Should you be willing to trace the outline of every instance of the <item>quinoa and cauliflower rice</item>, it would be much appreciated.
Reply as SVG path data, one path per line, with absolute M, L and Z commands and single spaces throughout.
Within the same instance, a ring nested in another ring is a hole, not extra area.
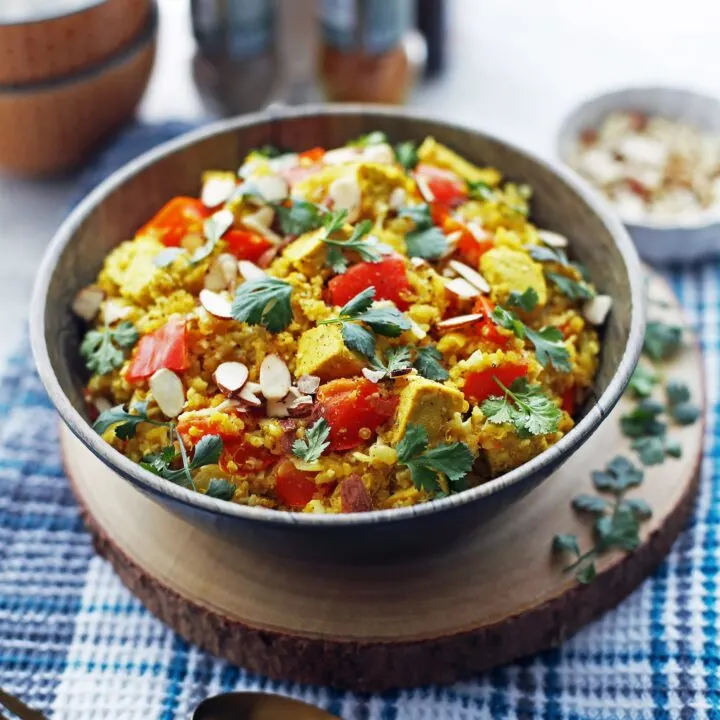
M 511 470 L 543 452 L 572 428 L 574 411 L 587 396 L 599 362 L 598 332 L 611 306 L 610 297 L 598 295 L 581 266 L 567 258 L 565 236 L 536 228 L 528 219 L 531 188 L 503 180 L 498 170 L 475 166 L 432 138 L 392 146 L 376 131 L 336 149 L 281 154 L 270 146 L 250 152 L 238 172 L 206 172 L 200 197 L 171 199 L 148 224 L 110 253 L 96 281 L 77 295 L 72 309 L 89 325 L 80 349 L 90 374 L 86 395 L 96 431 L 122 454 L 168 481 L 226 501 L 254 506 L 317 513 L 357 512 L 414 505 L 466 489 Z

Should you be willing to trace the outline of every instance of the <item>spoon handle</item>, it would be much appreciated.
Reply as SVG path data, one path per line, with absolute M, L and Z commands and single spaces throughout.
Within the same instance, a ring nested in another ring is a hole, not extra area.
M 12 713 L 22 720 L 48 720 L 40 713 L 30 708 L 17 698 L 0 689 L 0 710 L 5 709 Z M 5 720 L 5 719 L 0 713 L 0 720 Z

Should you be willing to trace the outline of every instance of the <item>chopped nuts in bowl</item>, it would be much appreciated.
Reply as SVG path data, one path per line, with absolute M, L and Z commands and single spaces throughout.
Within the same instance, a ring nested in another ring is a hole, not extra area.
M 642 257 L 651 262 L 694 262 L 720 255 L 720 101 L 690 91 L 662 88 L 635 88 L 608 93 L 583 103 L 564 122 L 559 132 L 558 151 L 561 159 L 601 193 L 625 223 Z

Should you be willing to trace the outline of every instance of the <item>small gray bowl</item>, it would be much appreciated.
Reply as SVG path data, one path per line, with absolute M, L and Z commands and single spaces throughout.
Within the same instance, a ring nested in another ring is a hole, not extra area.
M 720 100 L 690 90 L 656 87 L 638 87 L 609 92 L 583 102 L 564 120 L 558 133 L 557 150 L 560 159 L 567 164 L 573 145 L 583 130 L 599 127 L 607 115 L 616 111 L 629 110 L 686 122 L 710 133 L 720 135 Z M 622 218 L 642 258 L 655 264 L 680 263 L 694 263 L 720 256 L 720 216 L 704 213 L 691 222 L 674 223 L 658 221 L 651 219 L 641 222 L 626 220 Z
M 214 124 L 163 145 L 126 165 L 95 189 L 63 223 L 49 247 L 37 277 L 31 309 L 31 339 L 39 374 L 62 418 L 76 436 L 112 470 L 166 508 L 199 527 L 255 549 L 300 556 L 351 559 L 385 558 L 397 553 L 417 553 L 448 546 L 538 486 L 592 435 L 622 394 L 639 356 L 644 330 L 644 289 L 639 259 L 625 230 L 571 174 L 477 131 L 415 115 L 405 110 L 350 105 L 279 109 Z M 572 239 L 571 253 L 587 266 L 596 285 L 614 298 L 614 306 L 604 330 L 602 357 L 594 388 L 594 401 L 588 403 L 574 428 L 556 445 L 515 470 L 468 491 L 414 507 L 341 515 L 302 514 L 248 507 L 215 499 L 178 487 L 146 471 L 109 446 L 93 431 L 87 416 L 82 391 L 86 376 L 78 350 L 82 328 L 69 308 L 78 289 L 93 282 L 109 250 L 134 233 L 164 202 L 174 195 L 198 194 L 201 172 L 209 168 L 236 170 L 248 149 L 266 144 L 298 149 L 316 146 L 334 147 L 373 129 L 385 132 L 393 142 L 434 136 L 476 162 L 499 167 L 507 177 L 531 184 L 535 193 L 533 218 L 542 227 L 564 233 Z

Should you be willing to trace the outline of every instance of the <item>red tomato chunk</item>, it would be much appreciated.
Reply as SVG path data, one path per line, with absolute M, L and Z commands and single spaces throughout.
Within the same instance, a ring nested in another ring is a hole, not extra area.
M 466 182 L 454 173 L 434 166 L 420 163 L 416 168 L 415 175 L 423 178 L 427 184 L 436 202 L 444 205 L 453 207 L 463 203 L 467 198 L 468 194 Z
M 333 305 L 342 306 L 358 294 L 369 287 L 374 286 L 376 291 L 375 300 L 389 300 L 395 303 L 400 310 L 406 310 L 409 305 L 408 298 L 411 293 L 411 287 L 408 280 L 403 260 L 395 257 L 388 257 L 377 263 L 362 262 L 350 267 L 346 273 L 333 277 L 328 284 L 330 300 Z
M 259 234 L 237 229 L 229 229 L 223 236 L 223 240 L 227 243 L 228 251 L 240 260 L 247 260 L 256 263 L 259 259 L 272 245 L 270 241 Z
M 509 387 L 515 380 L 527 374 L 527 367 L 524 363 L 515 365 L 508 365 L 497 368 L 491 368 L 478 372 L 468 374 L 463 389 L 464 393 L 469 400 L 479 404 L 491 396 L 502 396 L 503 392 L 495 380 L 496 377 L 505 387 Z
M 171 200 L 140 230 L 138 234 L 146 234 L 155 236 L 168 247 L 176 247 L 180 245 L 184 237 L 191 233 L 201 233 L 204 220 L 209 217 L 212 211 L 205 207 L 200 200 L 186 197 L 176 197 Z
M 136 382 L 152 376 L 158 369 L 165 368 L 178 372 L 186 370 L 190 364 L 185 322 L 181 317 L 171 317 L 166 324 L 154 332 L 142 337 L 139 342 L 126 376 L 127 382 Z
M 278 465 L 275 471 L 276 477 L 276 486 L 275 490 L 278 500 L 283 504 L 296 509 L 303 508 L 315 495 L 318 491 L 313 474 L 297 470 L 290 460 L 283 460 Z

